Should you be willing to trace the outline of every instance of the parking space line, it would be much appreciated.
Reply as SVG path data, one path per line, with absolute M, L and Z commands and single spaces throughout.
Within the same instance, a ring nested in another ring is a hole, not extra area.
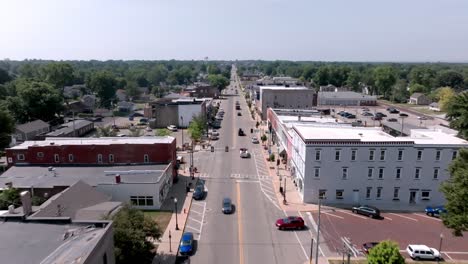
M 413 218 L 401 215 L 394 213 L 388 213 L 390 214 L 404 218 L 414 221 L 418 222 L 417 221 L 419 220 Z
M 202 225 L 202 221 L 197 220 L 191 217 L 189 217 L 189 219 L 198 223 Z
M 198 232 L 199 232 L 201 231 L 197 228 L 195 228 L 189 225 L 186 225 L 185 228 L 189 228 Z
M 353 213 L 348 212 L 343 210 L 338 210 L 338 212 L 345 213 L 345 214 L 352 215 L 352 216 L 364 219 L 368 219 L 368 217 L 366 217 Z
M 330 213 L 324 212 L 320 212 L 323 214 L 335 217 L 342 219 L 344 219 L 344 217 L 335 215 Z
M 203 204 L 205 203 L 199 202 L 192 202 L 192 206 L 193 205 L 205 206 Z
M 441 222 L 442 222 L 442 220 L 437 218 L 428 216 L 424 214 L 414 213 L 413 214 L 418 216 L 427 218 Z
M 305 213 L 308 215 L 309 219 L 312 224 L 312 225 L 315 230 L 316 233 L 317 231 L 318 227 L 314 220 L 313 219 L 312 214 L 309 212 Z M 325 254 L 324 254 L 319 242 L 319 241 L 316 241 L 317 244 L 318 242 L 318 247 L 321 255 L 325 257 Z M 309 231 L 311 235 L 312 238 L 313 236 L 311 232 L 309 228 Z M 322 236 L 323 235 L 319 234 L 319 240 L 320 240 L 320 236 Z M 300 212 L 299 213 L 300 215 Z
M 198 214 L 201 215 L 203 213 L 199 212 L 195 211 L 196 210 L 192 210 L 190 211 Z
M 202 218 L 200 230 L 199 239 L 197 240 L 201 240 L 201 236 L 203 228 L 204 225 L 203 225 L 205 214 L 206 213 L 203 213 L 202 216 Z M 206 211 L 206 202 L 204 202 L 204 207 L 203 212 L 207 212 Z
M 384 215 L 384 219 L 387 219 L 391 221 L 394 220 L 392 218 L 385 216 Z
M 453 260 L 451 256 L 450 258 L 450 255 L 445 252 L 442 252 L 442 254 L 444 254 L 451 260 Z

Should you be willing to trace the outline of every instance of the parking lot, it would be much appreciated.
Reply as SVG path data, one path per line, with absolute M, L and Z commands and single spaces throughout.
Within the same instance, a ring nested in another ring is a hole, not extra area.
M 356 249 L 360 251 L 362 257 L 362 244 L 369 242 L 377 242 L 390 239 L 397 242 L 403 255 L 408 257 L 405 250 L 408 244 L 420 244 L 439 249 L 442 233 L 442 255 L 445 260 L 468 260 L 468 232 L 462 237 L 456 237 L 452 235 L 450 230 L 444 227 L 440 219 L 427 216 L 423 213 L 396 213 L 386 212 L 382 213 L 383 219 L 373 219 L 365 216 L 354 214 L 349 210 L 328 208 L 321 211 L 321 232 L 329 249 L 337 253 L 342 251 L 343 247 L 343 243 L 342 238 L 348 238 Z M 318 212 L 313 212 L 312 217 L 317 224 L 318 218 Z

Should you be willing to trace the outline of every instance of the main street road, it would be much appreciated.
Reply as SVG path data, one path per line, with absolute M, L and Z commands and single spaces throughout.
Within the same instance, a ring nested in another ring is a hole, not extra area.
M 226 111 L 220 132 L 220 139 L 214 142 L 215 152 L 203 151 L 195 153 L 196 166 L 199 170 L 205 183 L 207 195 L 203 201 L 193 201 L 186 227 L 186 231 L 194 232 L 197 243 L 196 251 L 189 261 L 196 263 L 303 263 L 307 261 L 310 248 L 310 241 L 312 233 L 308 230 L 298 231 L 280 231 L 274 226 L 275 220 L 288 214 L 280 208 L 275 196 L 272 183 L 267 171 L 260 144 L 252 144 L 250 128 L 254 128 L 255 123 L 250 116 L 247 105 L 237 82 L 232 82 L 227 89 L 227 99 L 222 100 L 221 107 Z M 233 214 L 225 215 L 221 212 L 221 205 L 223 197 L 230 197 L 235 205 L 235 210 Z M 241 159 L 239 155 L 239 148 L 247 148 L 252 155 L 251 159 Z M 236 101 L 240 101 L 242 116 L 238 116 L 234 106 Z M 242 137 L 237 135 L 239 127 L 243 129 L 247 136 Z M 229 152 L 224 151 L 225 146 L 229 146 Z M 238 96 L 233 90 L 238 89 Z

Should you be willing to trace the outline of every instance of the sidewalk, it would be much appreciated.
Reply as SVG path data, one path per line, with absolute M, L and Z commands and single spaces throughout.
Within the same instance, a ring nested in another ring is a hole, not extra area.
M 176 214 L 173 214 L 167 227 L 159 241 L 155 242 L 157 246 L 157 254 L 152 262 L 155 264 L 175 263 L 178 251 L 179 244 L 183 233 L 192 202 L 192 191 L 186 193 L 186 183 L 192 183 L 192 189 L 195 185 L 196 180 L 191 180 L 189 176 L 183 175 L 183 172 L 179 172 L 179 181 L 173 185 L 168 195 L 161 208 L 161 210 L 170 210 L 174 211 L 175 205 L 173 198 L 177 198 L 177 224 L 180 230 L 176 230 Z M 168 238 L 170 234 L 172 238 Z

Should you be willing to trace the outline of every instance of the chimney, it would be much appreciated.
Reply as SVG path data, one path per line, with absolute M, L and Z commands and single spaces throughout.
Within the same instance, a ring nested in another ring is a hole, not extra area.
M 31 197 L 29 191 L 22 191 L 20 195 L 22 204 L 23 206 L 23 213 L 27 216 L 31 214 L 32 210 L 32 204 Z
M 120 175 L 116 175 L 115 178 L 116 184 L 120 184 L 121 182 L 121 176 Z

